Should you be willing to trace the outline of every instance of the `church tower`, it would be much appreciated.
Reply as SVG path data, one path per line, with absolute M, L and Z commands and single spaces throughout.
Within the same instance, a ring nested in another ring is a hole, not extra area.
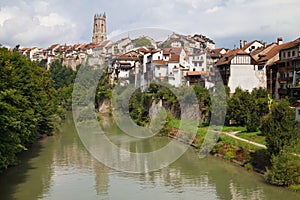
M 94 23 L 93 32 L 92 43 L 96 44 L 106 40 L 107 39 L 106 26 L 106 15 L 105 13 L 103 14 L 95 14 L 94 17 Z

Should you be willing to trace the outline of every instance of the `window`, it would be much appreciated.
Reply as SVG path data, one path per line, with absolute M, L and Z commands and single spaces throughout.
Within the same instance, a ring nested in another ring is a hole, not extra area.
M 288 68 L 290 66 L 290 62 L 287 62 L 286 65 Z
M 160 60 L 160 56 L 158 56 L 158 60 Z
M 157 70 L 160 70 L 160 66 L 157 66 Z
M 251 47 L 252 50 L 255 49 L 255 46 L 254 45 L 252 46 Z
M 280 89 L 284 89 L 284 84 L 280 84 Z
M 193 71 L 196 71 L 195 67 L 194 69 L 193 67 Z
M 300 114 L 300 109 L 297 109 L 298 113 L 299 116 Z
M 159 73 L 159 76 L 161 76 L 161 73 Z
M 291 56 L 291 52 L 289 51 L 287 55 L 287 57 L 290 57 Z
M 294 58 L 295 54 L 295 51 L 292 51 L 292 55 Z
M 283 52 L 282 55 L 283 58 L 287 57 L 286 56 L 286 52 Z

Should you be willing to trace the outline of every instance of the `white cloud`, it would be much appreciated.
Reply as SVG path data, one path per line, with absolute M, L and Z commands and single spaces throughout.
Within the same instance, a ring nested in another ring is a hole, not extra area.
M 263 39 L 271 42 L 275 40 L 277 36 L 283 36 L 286 41 L 294 39 L 299 36 L 300 28 L 298 21 L 300 14 L 299 10 L 300 4 L 299 0 L 266 0 L 262 1 L 256 0 L 251 1 L 239 0 L 170 0 L 161 1 L 159 0 L 145 1 L 141 3 L 137 0 L 124 1 L 114 0 L 107 1 L 103 0 L 92 0 L 88 2 L 76 0 L 71 2 L 63 0 L 40 1 L 10 0 L 3 4 L 0 9 L 0 43 L 12 46 L 19 43 L 24 46 L 30 46 L 37 45 L 42 46 L 49 45 L 53 43 L 71 43 L 90 42 L 92 33 L 93 14 L 106 11 L 107 17 L 107 26 L 109 37 L 113 37 L 125 31 L 145 27 L 162 27 L 186 34 L 202 33 L 217 41 L 217 46 L 227 43 L 232 43 L 232 38 L 237 41 L 240 39 Z M 231 41 L 226 41 L 229 37 Z
M 81 31 L 76 29 L 78 28 L 75 22 L 72 21 L 72 18 L 68 18 L 67 15 L 62 15 L 65 13 L 57 13 L 48 9 L 48 3 L 44 2 L 34 1 L 29 3 L 22 1 L 17 4 L 13 6 L 8 6 L 1 8 L 0 13 L 0 23 L 1 27 L 0 32 L 0 43 L 2 43 L 10 46 L 14 46 L 19 43 L 22 46 L 39 46 L 46 47 L 54 43 L 75 43 L 80 41 L 80 37 Z
M 12 12 L 14 11 L 11 11 L 18 8 L 13 7 L 11 8 L 5 7 L 1 9 L 0 10 L 0 26 L 3 26 L 4 22 L 12 18 L 13 17 Z
M 206 10 L 206 13 L 214 13 L 220 10 L 221 8 L 218 6 L 216 6 L 212 8 Z
M 40 25 L 49 27 L 56 26 L 61 26 L 70 24 L 71 22 L 70 20 L 65 18 L 57 13 L 50 13 L 49 15 L 43 16 L 37 16 L 38 20 L 39 18 L 40 24 Z

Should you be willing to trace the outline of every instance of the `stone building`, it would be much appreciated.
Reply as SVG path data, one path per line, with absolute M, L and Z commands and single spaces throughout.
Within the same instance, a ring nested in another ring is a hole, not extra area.
M 97 44 L 101 43 L 101 42 L 106 40 L 107 39 L 106 24 L 106 15 L 105 13 L 103 14 L 98 14 L 94 15 L 94 25 L 93 32 L 92 43 Z

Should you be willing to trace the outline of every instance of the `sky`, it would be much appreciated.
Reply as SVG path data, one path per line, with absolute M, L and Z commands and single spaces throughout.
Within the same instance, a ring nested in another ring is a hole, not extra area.
M 94 14 L 106 12 L 107 20 L 107 29 L 108 39 L 130 30 L 141 29 L 148 27 L 153 27 L 187 35 L 202 34 L 214 40 L 217 47 L 233 48 L 236 44 L 238 47 L 240 39 L 250 41 L 257 39 L 268 43 L 277 41 L 277 37 L 283 37 L 284 42 L 290 41 L 300 37 L 300 0 L 88 0 L 75 0 L 71 1 L 63 0 L 49 0 L 45 1 L 29 0 L 1 0 L 0 5 L 0 44 L 13 47 L 18 44 L 24 47 L 34 47 L 34 46 L 46 48 L 55 43 L 64 44 L 91 43 Z

